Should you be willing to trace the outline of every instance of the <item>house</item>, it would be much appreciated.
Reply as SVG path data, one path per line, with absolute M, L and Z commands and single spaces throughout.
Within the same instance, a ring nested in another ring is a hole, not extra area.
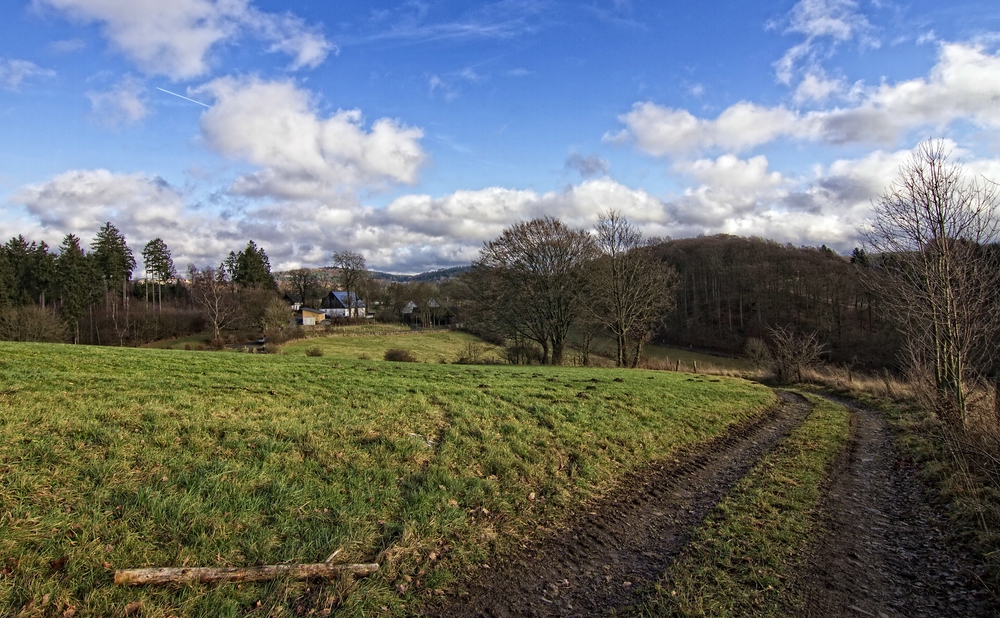
M 323 310 L 318 310 L 305 307 L 301 307 L 298 311 L 297 322 L 303 326 L 314 326 L 319 323 L 325 321 L 326 317 L 327 317 Z
M 324 297 L 321 303 L 321 308 L 328 318 L 367 317 L 366 305 L 363 300 L 359 299 L 352 294 L 342 291 L 333 291 Z
M 302 308 L 303 302 L 301 298 L 297 295 L 290 293 L 286 293 L 283 298 L 289 305 L 292 311 L 298 311 Z
M 411 301 L 406 304 L 401 311 L 401 315 L 402 321 L 409 324 L 432 325 L 441 325 L 450 323 L 452 315 L 448 308 L 443 308 L 435 299 L 430 299 L 421 304 Z

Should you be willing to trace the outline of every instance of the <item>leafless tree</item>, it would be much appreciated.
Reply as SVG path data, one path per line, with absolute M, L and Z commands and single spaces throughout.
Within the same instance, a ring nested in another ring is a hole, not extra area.
M 674 288 L 677 280 L 676 271 L 656 258 L 646 247 L 641 233 L 618 211 L 610 210 L 600 216 L 596 229 L 596 242 L 600 255 L 590 265 L 587 306 L 588 318 L 603 324 L 616 339 L 616 366 L 636 366 L 641 356 L 642 346 L 653 334 L 657 323 L 661 322 L 674 303 Z
M 500 237 L 486 243 L 467 278 L 474 298 L 476 320 L 488 329 L 514 340 L 521 338 L 536 342 L 542 349 L 544 363 L 561 364 L 568 331 L 578 314 L 585 281 L 585 265 L 596 255 L 593 239 L 586 231 L 571 229 L 555 218 L 547 217 L 516 224 L 504 230 Z
M 931 141 L 920 144 L 900 169 L 897 178 L 874 203 L 874 218 L 862 231 L 868 251 L 875 259 L 871 269 L 865 271 L 865 283 L 878 295 L 905 338 L 913 369 L 931 378 L 940 412 L 963 427 L 967 425 L 967 382 L 982 375 L 990 364 L 1000 326 L 997 302 L 1000 272 L 987 247 L 998 239 L 997 185 L 984 179 L 968 178 L 960 164 L 948 162 L 949 153 L 943 141 Z
M 234 285 L 228 279 L 223 269 L 214 269 L 210 267 L 199 270 L 193 265 L 189 267 L 189 277 L 191 285 L 191 297 L 195 305 L 205 312 L 205 316 L 213 328 L 215 342 L 221 339 L 221 331 L 239 321 L 242 316 L 242 309 Z
M 319 280 L 317 274 L 313 270 L 306 268 L 301 268 L 289 271 L 289 284 L 293 293 L 298 296 L 301 303 L 306 306 L 313 306 L 312 301 L 316 299 L 320 294 L 319 289 Z
M 798 333 L 793 327 L 769 327 L 768 331 L 772 342 L 772 348 L 769 358 L 777 380 L 783 383 L 788 383 L 794 380 L 802 381 L 801 373 L 802 369 L 818 362 L 825 349 L 824 345 L 820 342 L 816 333 Z
M 348 293 L 349 309 L 349 316 L 356 317 L 359 302 L 359 296 L 367 286 L 370 276 L 366 266 L 366 260 L 362 254 L 350 251 L 338 251 L 333 253 L 332 258 L 333 265 L 340 271 L 340 286 Z

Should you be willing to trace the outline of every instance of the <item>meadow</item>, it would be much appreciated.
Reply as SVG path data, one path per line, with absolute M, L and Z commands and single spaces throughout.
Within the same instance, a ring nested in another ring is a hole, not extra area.
M 57 345 L 0 343 L 0 614 L 45 615 L 254 615 L 405 615 L 454 578 L 542 526 L 551 527 L 630 472 L 758 414 L 775 401 L 770 389 L 743 380 L 678 373 L 603 369 L 459 365 L 370 361 L 300 355 L 292 345 L 283 356 Z M 149 566 L 233 566 L 322 561 L 338 549 L 337 561 L 381 563 L 382 569 L 364 580 L 325 584 L 284 582 L 125 589 L 112 585 L 113 569 Z

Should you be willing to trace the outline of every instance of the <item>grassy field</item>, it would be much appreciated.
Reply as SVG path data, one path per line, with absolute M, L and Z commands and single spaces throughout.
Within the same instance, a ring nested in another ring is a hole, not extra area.
M 428 363 L 453 362 L 460 356 L 467 353 L 470 346 L 474 347 L 485 357 L 500 358 L 498 347 L 486 343 L 472 335 L 457 331 L 441 330 L 407 331 L 396 334 L 351 337 L 345 336 L 329 336 L 290 341 L 281 348 L 284 353 L 290 355 L 305 355 L 307 350 L 315 348 L 321 351 L 324 357 L 343 359 L 364 359 L 381 360 L 388 349 L 403 349 L 414 355 L 418 361 Z
M 783 616 L 794 610 L 796 600 L 789 596 L 791 578 L 815 528 L 816 509 L 823 485 L 835 459 L 845 447 L 849 436 L 849 413 L 845 408 L 812 395 L 807 395 L 815 408 L 808 418 L 776 450 L 765 457 L 748 475 L 741 479 L 703 524 L 665 578 L 651 601 L 637 613 L 644 616 Z
M 144 616 L 261 615 L 404 615 L 461 571 L 545 522 L 550 525 L 624 474 L 683 445 L 703 440 L 773 404 L 770 390 L 745 381 L 663 372 L 497 366 L 493 367 L 393 363 L 288 355 L 257 355 L 0 343 L 0 560 L 0 615 L 123 615 L 127 610 Z M 112 585 L 113 569 L 147 566 L 229 566 L 320 561 L 339 548 L 338 560 L 382 563 L 380 572 L 355 584 L 316 585 L 283 581 L 257 584 L 125 589 Z

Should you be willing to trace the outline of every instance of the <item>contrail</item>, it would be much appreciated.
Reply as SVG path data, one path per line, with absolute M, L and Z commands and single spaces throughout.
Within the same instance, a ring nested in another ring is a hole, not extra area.
M 159 87 L 157 89 L 168 94 L 175 96 L 188 101 L 194 103 L 201 105 L 207 108 L 213 107 L 209 105 L 170 91 Z

